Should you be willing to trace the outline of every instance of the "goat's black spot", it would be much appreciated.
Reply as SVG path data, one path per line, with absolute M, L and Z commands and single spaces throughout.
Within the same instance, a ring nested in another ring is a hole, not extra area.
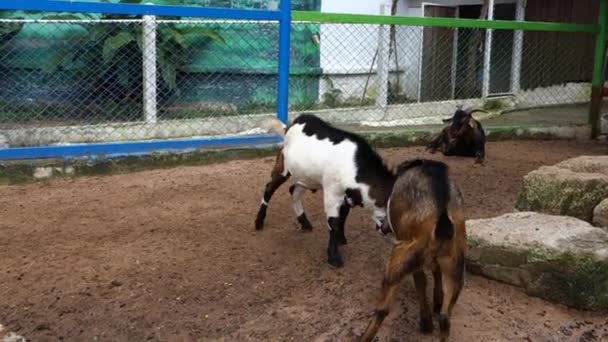
M 363 198 L 360 190 L 359 189 L 347 188 L 345 192 L 345 193 L 347 200 L 350 200 L 351 206 L 352 207 L 359 206 L 363 207 Z
M 357 173 L 355 179 L 357 182 L 366 184 L 370 186 L 370 195 L 375 201 L 377 207 L 385 207 L 391 192 L 395 180 L 395 176 L 387 167 L 382 158 L 365 140 L 361 139 L 357 144 L 357 150 L 355 154 L 355 162 L 357 169 Z
M 319 140 L 328 139 L 334 144 L 338 144 L 344 140 L 350 138 L 353 134 L 336 128 L 319 118 L 311 114 L 302 114 L 294 120 L 293 124 L 304 124 L 303 131 L 307 136 L 316 136 Z

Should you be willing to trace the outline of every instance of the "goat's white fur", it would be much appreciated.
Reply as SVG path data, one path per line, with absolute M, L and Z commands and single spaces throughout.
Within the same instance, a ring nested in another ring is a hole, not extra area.
M 304 214 L 304 210 L 302 202 L 302 197 L 306 191 L 306 188 L 298 184 L 296 184 L 294 188 L 292 196 L 294 212 L 298 217 Z

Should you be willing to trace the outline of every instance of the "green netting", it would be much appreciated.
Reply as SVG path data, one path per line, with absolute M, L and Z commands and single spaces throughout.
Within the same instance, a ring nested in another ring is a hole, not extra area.
M 278 25 L 254 25 L 218 24 L 210 26 L 224 38 L 224 42 L 211 42 L 199 51 L 193 51 L 187 63 L 180 70 L 188 72 L 205 72 L 224 71 L 250 73 L 277 73 Z M 3 48 L 20 49 L 20 54 L 3 59 L 3 67 L 46 70 L 52 62 L 66 53 L 66 47 L 73 46 L 75 42 L 84 42 L 93 34 L 91 25 L 68 24 L 52 25 L 30 23 L 21 25 L 11 25 L 10 30 L 18 30 L 17 35 L 10 41 L 12 46 Z M 317 73 L 319 65 L 319 47 L 314 38 L 319 32 L 319 26 L 315 24 L 300 26 L 292 32 L 292 73 Z M 181 3 L 188 5 L 200 5 L 212 7 L 246 8 L 250 9 L 261 8 L 275 8 L 278 2 L 270 0 L 204 0 L 200 1 L 182 0 Z M 53 15 L 18 12 L 4 12 L 0 17 L 9 18 L 33 18 L 98 19 L 104 17 L 96 14 L 57 14 Z M 292 8 L 300 10 L 319 10 L 319 0 L 292 0 Z M 68 65 L 63 65 L 64 69 L 71 70 L 83 68 L 85 64 L 80 64 L 76 60 Z M 153 0 L 157 4 L 175 4 L 176 0 Z M 198 39 L 193 35 L 192 40 Z M 250 37 L 257 37 L 253 41 Z

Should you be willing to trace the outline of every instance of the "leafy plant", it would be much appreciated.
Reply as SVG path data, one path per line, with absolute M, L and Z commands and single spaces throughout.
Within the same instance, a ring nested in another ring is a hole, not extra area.
M 132 88 L 139 85 L 132 82 L 140 82 L 142 78 L 141 57 L 144 48 L 142 39 L 143 33 L 141 25 L 122 24 L 114 25 L 100 24 L 89 28 L 84 45 L 82 34 L 72 37 L 72 44 L 66 44 L 69 50 L 57 54 L 55 59 L 51 60 L 44 70 L 49 73 L 54 72 L 59 66 L 81 62 L 88 66 L 83 69 L 95 70 L 98 77 L 105 80 L 110 79 L 115 80 L 120 86 Z M 161 78 L 168 90 L 177 91 L 177 79 L 178 69 L 187 63 L 187 50 L 192 47 L 202 48 L 210 42 L 224 42 L 222 36 L 215 30 L 196 26 L 174 23 L 157 25 L 156 29 L 157 39 L 157 60 Z M 181 5 L 185 0 L 164 0 L 167 5 Z M 105 15 L 101 19 L 125 19 L 125 16 Z M 119 3 L 140 3 L 145 0 L 120 0 Z M 74 51 L 73 45 L 79 45 L 83 47 Z M 108 85 L 106 80 L 101 82 Z
M 499 99 L 489 99 L 485 101 L 484 102 L 482 106 L 483 109 L 489 111 L 498 111 L 504 108 L 505 104 Z
M 408 98 L 399 82 L 390 82 L 389 80 L 388 85 L 388 97 L 387 99 L 389 104 L 398 104 L 412 102 L 412 100 Z
M 338 107 L 340 104 L 340 97 L 342 94 L 341 90 L 334 87 L 333 81 L 328 77 L 323 77 L 323 79 L 326 83 L 329 89 L 322 95 L 323 99 L 323 103 L 327 106 L 331 108 Z

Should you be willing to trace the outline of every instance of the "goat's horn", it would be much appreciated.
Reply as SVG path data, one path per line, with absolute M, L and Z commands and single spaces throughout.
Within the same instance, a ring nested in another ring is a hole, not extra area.
M 489 113 L 485 110 L 480 108 L 470 108 L 465 111 L 470 115 L 476 112 Z

